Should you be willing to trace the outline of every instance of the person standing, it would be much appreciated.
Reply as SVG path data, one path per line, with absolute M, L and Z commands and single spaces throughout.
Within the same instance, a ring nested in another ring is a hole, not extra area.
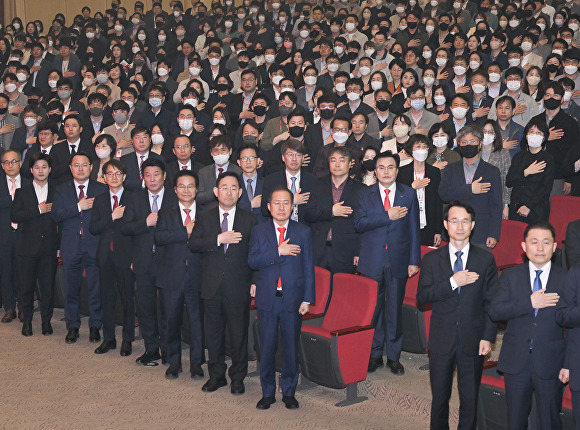
M 475 225 L 475 210 L 465 202 L 453 201 L 444 212 L 443 221 L 449 237 L 449 244 L 427 254 L 423 259 L 416 298 L 420 307 L 432 303 L 432 311 L 428 349 L 432 397 L 430 429 L 449 429 L 449 400 L 451 395 L 454 372 L 456 368 L 460 396 L 459 429 L 476 429 L 477 402 L 484 358 L 491 350 L 491 345 L 495 340 L 497 327 L 488 314 L 489 307 L 498 287 L 497 269 L 493 255 L 484 249 L 470 244 L 471 234 Z
M 276 402 L 275 359 L 278 342 L 278 329 L 280 331 L 283 354 L 281 385 L 283 395 L 282 399 L 287 409 L 297 409 L 299 404 L 295 397 L 298 375 L 297 351 L 303 315 L 309 312 L 311 304 L 315 304 L 315 281 L 313 256 L 310 232 L 309 228 L 291 219 L 294 194 L 284 186 L 277 186 L 272 189 L 268 199 L 268 209 L 274 221 L 260 223 L 253 229 L 250 240 L 250 250 L 248 261 L 249 267 L 259 272 L 256 287 L 252 292 L 258 312 L 258 327 L 262 351 L 261 357 L 260 378 L 263 396 L 255 407 L 264 410 Z
M 386 150 L 375 157 L 375 171 L 377 183 L 359 192 L 358 210 L 355 215 L 354 230 L 363 234 L 361 242 L 358 269 L 360 273 L 379 282 L 377 305 L 373 319 L 375 331 L 368 369 L 371 373 L 384 365 L 382 357 L 385 343 L 387 347 L 387 365 L 395 375 L 404 375 L 404 366 L 399 362 L 402 345 L 402 306 L 407 278 L 418 273 L 420 262 L 420 238 L 419 207 L 415 190 L 396 181 L 399 170 L 399 155 Z

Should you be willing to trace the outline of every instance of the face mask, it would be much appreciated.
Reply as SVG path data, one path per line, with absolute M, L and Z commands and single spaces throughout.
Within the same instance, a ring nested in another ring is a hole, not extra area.
M 97 107 L 93 107 L 89 109 L 91 116 L 95 117 L 99 117 L 101 116 L 103 112 L 103 108 Z
M 548 99 L 543 101 L 544 105 L 545 108 L 549 110 L 554 110 L 560 107 L 561 102 L 552 98 Z
M 407 27 L 407 25 L 399 25 L 399 29 L 400 31 L 404 31 Z
M 511 58 L 513 59 L 509 59 L 508 62 L 511 67 L 516 67 L 520 65 L 521 60 L 518 58 Z
M 541 80 L 541 78 L 537 76 L 527 76 L 526 79 L 529 85 L 534 86 L 538 85 Z
M 248 66 L 249 62 L 247 61 L 238 61 L 238 64 L 240 69 L 244 69 Z
M 493 144 L 495 140 L 495 135 L 487 133 L 485 133 L 483 139 L 483 145 L 485 146 L 489 146 Z
M 455 75 L 459 76 L 463 76 L 466 72 L 466 68 L 462 66 L 456 66 L 453 68 Z
M 579 24 L 577 23 L 569 23 L 568 26 L 571 30 L 575 32 L 578 31 L 579 27 Z
M 199 76 L 201 69 L 198 67 L 190 67 L 189 70 L 190 75 L 193 76 Z
M 283 78 L 283 76 L 277 75 L 272 78 L 272 80 L 273 84 L 279 86 L 280 83 Z
M 413 158 L 419 162 L 424 162 L 427 158 L 428 154 L 428 150 L 424 149 L 420 149 L 418 150 L 414 150 L 412 153 Z
M 162 34 L 159 34 L 158 36 L 158 40 L 161 42 L 165 42 L 166 40 L 166 35 Z
M 555 54 L 562 56 L 563 55 L 563 51 L 561 50 L 556 49 L 552 50 L 552 53 Z M 550 66 L 549 64 L 548 66 Z M 557 71 L 557 68 L 556 69 Z
M 280 7 L 280 3 L 273 3 L 272 6 L 274 10 L 278 10 Z
M 407 135 L 409 131 L 409 126 L 405 124 L 406 125 L 399 125 L 393 126 L 393 131 L 394 135 L 398 138 L 401 138 Z
M 411 100 L 411 107 L 416 110 L 418 110 L 422 109 L 425 105 L 425 99 L 414 99 L 416 100 Z
M 228 162 L 230 154 L 220 154 L 218 155 L 216 155 L 212 156 L 215 164 L 218 165 L 223 165 Z
M 474 157 L 479 153 L 479 149 L 478 145 L 466 145 L 464 146 L 459 146 L 459 150 L 462 156 L 469 159 Z
M 346 90 L 346 84 L 344 83 L 336 83 L 335 87 L 337 92 L 342 93 L 344 93 Z
M 430 59 L 432 56 L 432 51 L 424 51 L 422 54 L 423 58 L 426 59 Z
M 258 143 L 258 137 L 256 136 L 251 135 L 247 135 L 243 137 L 243 143 L 246 144 L 250 144 L 257 145 Z
M 485 90 L 485 86 L 480 84 L 473 84 L 472 87 L 474 93 L 476 94 L 480 94 L 484 92 Z
M 115 24 L 114 29 L 117 32 L 121 32 L 123 29 L 124 28 L 120 25 L 116 25 Z
M 210 65 L 215 66 L 219 65 L 220 61 L 220 59 L 218 58 L 210 58 L 209 61 Z
M 570 91 L 565 91 L 565 93 L 563 97 L 563 101 L 567 103 L 568 102 L 571 100 L 572 96 L 572 92 Z M 30 103 L 30 98 L 29 101 Z
M 382 88 L 383 84 L 382 81 L 371 81 L 371 87 L 373 91 L 377 91 Z
M 418 25 L 418 22 L 408 22 L 408 24 L 407 25 L 409 29 L 416 29 Z
M 299 33 L 300 37 L 304 39 L 306 39 L 309 35 L 310 34 L 308 30 L 301 30 Z
M 334 114 L 334 109 L 328 108 L 324 108 L 326 109 L 320 109 L 320 114 L 321 118 L 325 120 L 329 120 L 333 118 Z
M 445 32 L 446 31 L 449 29 L 449 23 L 443 22 L 439 24 L 439 26 L 440 30 Z
M 363 66 L 359 68 L 359 71 L 362 76 L 366 76 L 370 74 L 371 70 L 370 67 L 364 66 Z
M 145 41 L 146 39 L 146 34 L 142 33 L 141 33 L 137 35 L 138 40 L 141 41 Z
M 563 20 L 561 19 L 555 19 L 554 23 L 559 27 L 561 27 L 563 24 Z
M 279 109 L 280 115 L 284 117 L 291 113 L 293 109 L 293 107 L 291 106 L 281 105 L 283 106 L 279 106 Z
M 399 14 L 403 14 L 405 12 L 405 8 L 400 6 L 396 7 L 396 12 Z
M 339 68 L 339 64 L 333 63 L 331 63 L 327 65 L 328 71 L 332 73 L 336 73 L 337 72 Z
M 499 24 L 502 29 L 505 29 L 507 26 L 507 21 L 501 20 L 500 19 Z
M 194 107 L 196 107 L 198 103 L 198 100 L 194 98 L 189 98 L 184 101 L 184 104 L 187 105 Z
M 430 25 L 425 27 L 426 31 L 430 34 L 434 32 L 435 28 L 434 26 Z
M 37 123 L 37 119 L 35 118 L 24 118 L 24 122 L 25 126 L 29 127 L 33 127 Z
M 69 99 L 71 95 L 71 91 L 69 90 L 62 90 L 57 92 L 58 96 L 61 100 L 65 100 Z
M 314 76 L 307 76 L 303 78 L 305 79 L 304 80 L 305 84 L 311 86 L 316 84 L 317 80 L 318 79 Z
M 137 46 L 133 46 L 132 48 L 132 52 L 135 54 L 139 52 L 140 52 L 140 48 Z
M 433 137 L 432 142 L 433 140 L 433 145 L 438 148 L 442 148 L 446 146 L 447 146 L 448 138 L 444 136 L 436 136 L 438 137 Z
M 409 3 L 410 6 L 413 7 L 416 5 L 416 0 L 410 0 Z
M 258 18 L 258 22 L 262 23 L 265 22 L 265 17 L 263 16 L 259 16 Z
M 106 74 L 98 74 L 96 78 L 97 78 L 97 82 L 100 84 L 104 84 L 108 79 L 108 75 Z
M 140 22 L 139 18 L 134 18 L 133 17 L 132 22 L 134 25 L 138 25 Z
M 123 113 L 116 113 L 118 114 L 114 114 L 113 117 L 114 121 L 118 124 L 124 124 L 127 120 L 127 115 Z
M 363 168 L 368 172 L 372 172 L 374 169 L 374 159 L 370 159 L 368 160 L 364 160 L 362 163 Z
M 521 81 L 507 81 L 507 87 L 510 91 L 514 92 L 519 90 L 521 86 Z
M 159 134 L 154 134 L 152 135 L 151 136 L 151 140 L 154 145 L 159 145 L 164 143 L 164 139 L 163 135 Z
M 509 22 L 509 26 L 512 28 L 516 28 L 519 24 L 519 21 L 517 20 L 510 20 Z
M 154 97 L 149 99 L 149 103 L 151 107 L 155 108 L 160 107 L 162 103 L 162 99 L 157 97 Z
M 446 100 L 445 96 L 437 95 L 439 96 L 434 96 L 434 101 L 437 106 L 441 106 L 441 105 L 445 104 Z
M 216 119 L 212 122 L 215 124 L 224 125 L 225 127 L 226 123 L 226 120 L 224 119 Z
M 10 84 L 6 84 L 5 87 L 6 91 L 10 93 L 15 91 L 17 87 L 16 88 L 16 84 L 12 83 L 8 83 Z M 60 96 L 60 91 L 59 94 Z M 68 98 L 67 96 L 66 98 Z
M 346 94 L 348 95 L 347 96 L 348 100 L 353 102 L 359 100 L 360 96 L 359 93 L 354 92 L 350 92 Z
M 440 67 L 444 67 L 447 63 L 448 60 L 444 58 L 436 58 L 436 64 Z
M 57 81 L 55 80 L 48 80 L 48 84 L 50 88 L 56 88 L 57 85 Z
M 454 117 L 458 119 L 464 119 L 467 113 L 467 109 L 463 107 L 456 107 L 452 109 L 452 113 Z
M 179 119 L 178 122 L 180 129 L 185 130 L 191 130 L 193 127 L 193 120 L 191 119 Z
M 477 70 L 479 68 L 481 64 L 479 62 L 475 61 L 470 61 L 470 68 L 473 70 Z
M 334 50 L 337 55 L 341 55 L 344 51 L 344 48 L 341 46 L 336 46 L 335 45 Z
M 253 107 L 253 111 L 257 116 L 261 116 L 265 115 L 266 111 L 266 106 L 258 105 L 257 105 Z
M 300 126 L 292 126 L 288 129 L 290 136 L 292 136 L 294 138 L 298 138 L 304 134 L 304 127 Z
M 287 20 L 288 19 L 284 16 L 281 16 L 280 15 L 279 20 L 281 24 L 285 24 Z
M 578 66 L 570 65 L 568 65 L 564 67 L 564 70 L 566 74 L 571 75 L 575 74 L 578 70 Z
M 545 31 L 546 25 L 546 23 L 545 25 L 542 21 L 541 23 L 536 23 L 536 25 L 538 25 L 543 33 L 544 29 Z
M 527 137 L 528 146 L 531 148 L 536 148 L 541 147 L 542 144 L 544 139 L 543 136 L 538 135 L 534 134 L 529 134 L 525 137 Z
M 96 148 L 95 151 L 98 158 L 102 160 L 105 159 L 109 158 L 109 157 L 111 153 L 111 149 L 109 148 Z
M 371 57 L 375 52 L 375 49 L 371 48 L 365 50 L 365 54 L 367 57 Z M 351 52 L 351 54 L 356 54 L 357 54 L 357 55 L 354 55 L 354 58 L 351 57 L 351 60 L 355 60 L 357 57 L 358 59 L 358 55 L 356 52 Z
M 499 81 L 501 77 L 501 75 L 497 73 L 491 73 L 490 72 L 489 77 L 490 82 L 494 83 Z
M 267 63 L 273 63 L 275 60 L 275 55 L 271 54 L 266 54 L 264 57 L 264 58 Z
M 164 68 L 158 68 L 157 72 L 158 76 L 163 77 L 168 75 L 168 70 Z M 211 60 L 210 61 L 211 63 Z
M 453 8 L 456 10 L 460 9 L 461 7 L 461 3 L 457 2 L 454 2 L 453 4 Z
M 30 99 L 29 97 L 28 102 L 31 105 L 38 106 L 39 104 L 39 99 L 33 98 L 35 99 L 31 98 Z
M 343 132 L 336 132 L 332 134 L 333 138 L 333 139 L 336 143 L 340 145 L 345 143 L 348 139 L 349 135 L 347 133 Z
M 433 8 L 438 6 L 438 1 L 436 0 L 431 0 L 430 3 L 430 4 Z
M 47 116 L 49 117 L 49 119 L 56 123 L 60 123 L 62 120 L 62 114 L 51 114 Z M 7 111 L 7 108 L 3 109 L 0 109 L 0 115 L 1 115 Z M 5 112 L 2 112 L 3 111 Z
M 241 13 L 243 14 L 237 14 L 237 16 L 239 20 L 243 20 L 245 18 L 245 14 Z

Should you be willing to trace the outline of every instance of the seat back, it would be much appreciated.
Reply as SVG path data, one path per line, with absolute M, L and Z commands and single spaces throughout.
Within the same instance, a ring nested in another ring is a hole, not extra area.
M 555 229 L 556 233 L 556 240 L 560 249 L 566 236 L 566 230 L 569 222 L 576 220 L 580 211 L 580 197 L 570 196 L 553 196 L 551 199 L 551 205 L 549 221 Z
M 524 261 L 524 253 L 520 243 L 523 241 L 523 235 L 527 226 L 528 225 L 522 222 L 511 220 L 502 220 L 501 236 L 497 244 L 492 250 L 492 254 L 494 255 L 498 269 L 502 270 L 504 268 L 523 263 Z
M 331 280 L 331 275 L 330 271 L 320 267 L 316 266 L 315 269 L 315 304 L 310 306 L 310 314 L 324 314 L 328 305 L 328 301 L 330 296 Z
M 366 277 L 342 273 L 338 273 L 333 275 L 333 290 L 332 297 L 321 327 L 326 330 L 331 331 L 345 328 L 370 325 L 375 310 L 377 297 L 377 290 L 378 286 L 377 282 Z

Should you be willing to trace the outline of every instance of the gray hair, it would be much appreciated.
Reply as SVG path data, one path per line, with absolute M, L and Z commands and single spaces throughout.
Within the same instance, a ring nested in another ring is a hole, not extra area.
M 456 139 L 456 140 L 458 144 L 463 137 L 464 136 L 468 134 L 472 134 L 481 142 L 483 139 L 483 132 L 481 127 L 477 125 L 472 124 L 464 126 L 457 134 Z

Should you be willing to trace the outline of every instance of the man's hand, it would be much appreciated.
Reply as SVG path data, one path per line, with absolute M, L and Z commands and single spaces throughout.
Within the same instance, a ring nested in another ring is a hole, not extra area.
M 248 109 L 243 111 L 239 114 L 239 119 L 252 119 L 256 117 L 256 114 Z
M 564 182 L 563 191 L 564 195 L 569 195 L 571 192 L 571 183 L 567 182 Z
M 427 129 L 419 128 L 415 128 L 415 134 L 420 134 L 427 135 L 429 130 Z
M 185 226 L 187 231 L 188 237 L 190 236 L 195 225 L 195 219 L 193 219 Z
M 556 127 L 550 127 L 548 141 L 557 140 L 563 137 L 564 133 L 565 132 L 561 129 L 556 129 Z
M 357 256 L 355 256 L 353 260 L 353 264 L 354 266 L 358 266 L 359 262 L 359 257 Z
M 514 115 L 522 114 L 526 112 L 527 110 L 527 106 L 524 104 L 518 104 L 514 110 Z
M 156 226 L 158 218 L 158 213 L 154 212 L 153 212 L 149 214 L 146 219 L 146 224 L 148 227 L 152 227 Z
M 36 143 L 37 139 L 36 136 L 31 136 L 26 139 L 26 144 L 31 145 L 35 143 Z
M 473 194 L 481 194 L 486 193 L 490 190 L 491 186 L 492 185 L 488 182 L 480 182 L 482 181 L 482 177 L 481 177 L 476 180 L 472 182 L 472 190 Z
M 303 156 L 302 167 L 307 167 L 309 164 L 311 160 L 311 159 L 310 155 L 306 154 Z
M 300 188 L 297 193 L 294 196 L 294 204 L 299 205 L 301 205 L 309 202 L 310 192 L 302 193 Z
M 302 302 L 300 306 L 299 311 L 298 311 L 300 315 L 304 315 L 308 313 L 309 313 L 310 309 L 310 304 Z
M 439 247 L 441 243 L 442 239 L 442 238 L 441 234 L 435 234 L 434 237 L 434 242 L 433 246 L 435 247 Z
M 242 233 L 238 232 L 231 230 L 233 231 L 227 231 L 222 233 L 217 236 L 217 238 L 220 244 L 234 244 L 239 243 L 242 239 Z
M 448 162 L 446 161 L 437 161 L 433 163 L 433 166 L 442 170 L 448 165 Z
M 383 137 L 389 137 L 393 136 L 393 131 L 392 127 L 386 126 L 381 130 L 380 135 Z
M 352 214 L 353 210 L 351 207 L 347 206 L 343 206 L 344 202 L 345 201 L 341 201 L 341 202 L 336 203 L 333 205 L 332 210 L 333 216 L 340 217 L 348 217 L 348 215 Z
M 418 273 L 419 269 L 419 267 L 415 265 L 409 265 L 408 268 L 408 276 L 409 278 L 413 276 Z
M 448 119 L 449 117 L 449 113 L 443 113 L 439 115 L 438 116 L 440 120 L 440 121 L 444 121 Z
M 535 174 L 543 172 L 546 166 L 546 161 L 541 161 L 539 162 L 536 160 L 526 168 L 523 173 L 525 177 Z
M 251 297 L 255 297 L 256 291 L 256 285 L 254 284 L 253 283 L 250 287 L 250 295 Z
M 493 249 L 496 245 L 497 244 L 497 240 L 496 239 L 492 237 L 488 237 L 486 241 L 486 246 Z
M 524 217 L 527 217 L 530 213 L 531 211 L 527 206 L 523 205 L 517 210 L 517 212 L 518 214 Z
M 488 107 L 481 107 L 477 109 L 476 109 L 473 114 L 473 118 L 475 118 L 486 117 L 488 114 L 490 110 L 490 108 Z
M 12 132 L 15 130 L 15 125 L 11 124 L 6 124 L 0 128 L 0 134 L 4 134 Z
M 131 139 L 125 137 L 125 138 L 119 140 L 118 144 L 117 145 L 117 149 L 120 149 L 132 147 L 132 143 Z
M 486 355 L 491 351 L 491 342 L 484 340 L 480 340 L 479 349 L 479 355 L 485 356 Z
M 21 113 L 24 109 L 24 106 L 20 106 L 17 102 L 9 111 L 9 113 L 17 115 Z
M 503 210 L 502 211 L 502 219 L 503 219 L 507 220 L 509 217 L 509 206 L 504 206 Z
M 468 93 L 470 91 L 470 87 L 466 85 L 464 86 L 462 86 L 456 89 L 456 93 Z
M 559 380 L 564 384 L 568 383 L 570 374 L 569 369 L 562 368 L 559 373 Z
M 420 39 L 416 38 L 418 39 L 413 39 L 408 42 L 408 47 L 417 47 L 421 45 L 421 43 Z
M 546 289 L 544 288 L 531 294 L 531 301 L 533 309 L 543 309 L 543 308 L 556 306 L 556 305 L 559 300 L 559 295 L 556 293 L 545 293 Z
M 258 195 L 254 197 L 251 202 L 251 208 L 259 208 L 261 207 L 262 195 Z
M 503 149 L 509 150 L 513 149 L 517 147 L 519 143 L 517 140 L 509 140 L 509 137 L 508 137 L 503 141 L 502 145 Z
M 124 213 L 126 207 L 122 205 L 117 206 L 112 212 L 112 220 L 114 221 L 123 217 Z
M 391 221 L 394 221 L 402 218 L 406 216 L 408 211 L 408 208 L 404 206 L 397 206 L 390 208 L 388 211 L 388 215 Z
M 85 197 L 78 202 L 78 204 L 81 210 L 87 210 L 93 208 L 94 198 L 89 198 L 85 196 Z
M 412 182 L 412 188 L 416 190 L 419 189 L 426 187 L 430 182 L 430 179 L 428 178 L 424 178 L 420 179 L 417 179 Z
M 280 256 L 285 255 L 290 256 L 294 256 L 298 255 L 301 251 L 301 249 L 299 245 L 291 244 L 289 243 L 290 239 L 288 237 L 280 246 L 279 244 L 278 251 Z
M 459 287 L 462 287 L 469 284 L 473 283 L 479 278 L 479 274 L 475 272 L 473 272 L 466 270 L 462 270 L 454 274 L 452 278 Z
M 46 203 L 46 201 L 42 201 L 44 202 L 39 203 L 38 207 L 39 207 L 40 212 L 44 214 L 45 213 L 51 212 L 52 207 L 52 203 Z

